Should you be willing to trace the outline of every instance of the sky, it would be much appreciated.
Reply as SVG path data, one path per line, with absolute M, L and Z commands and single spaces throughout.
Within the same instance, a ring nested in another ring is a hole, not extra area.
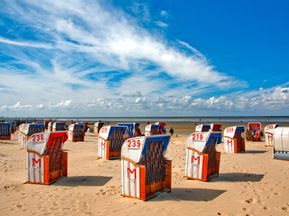
M 65 1 L 49 0 L 1 0 L 0 15 L 0 116 L 32 117 L 41 116 L 200 116 L 230 115 L 289 115 L 289 2 L 281 0 L 230 1 L 162 0 L 96 0 L 92 1 L 70 0 Z

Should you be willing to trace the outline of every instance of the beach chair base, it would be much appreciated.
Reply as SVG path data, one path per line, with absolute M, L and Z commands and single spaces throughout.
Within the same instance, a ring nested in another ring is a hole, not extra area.
M 49 156 L 45 155 L 40 155 L 36 152 L 30 151 L 28 151 L 28 179 L 26 183 L 33 184 L 48 185 L 53 183 L 64 177 L 67 177 L 67 165 L 68 153 L 66 152 L 62 152 L 62 154 L 61 169 L 51 171 L 51 165 L 53 168 L 53 164 L 50 164 L 50 160 Z
M 11 135 L 7 136 L 0 136 L 0 140 L 11 140 Z
M 273 154 L 273 159 L 284 160 L 285 160 L 289 161 L 289 151 L 282 151 L 284 152 L 278 151 L 280 152 L 275 151 Z

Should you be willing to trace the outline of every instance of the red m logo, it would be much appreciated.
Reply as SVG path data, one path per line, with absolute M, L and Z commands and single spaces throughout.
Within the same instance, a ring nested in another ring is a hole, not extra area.
M 227 141 L 227 143 L 232 145 L 233 144 L 232 139 L 228 138 Z
M 191 161 L 191 163 L 194 163 L 194 161 L 197 161 L 198 166 L 200 163 L 200 156 L 196 157 L 192 156 Z
M 132 171 L 130 168 L 127 168 L 127 174 L 129 178 L 133 173 L 134 175 L 134 179 L 136 179 L 136 171 L 135 167 Z
M 37 163 L 39 168 L 40 166 L 41 168 L 41 159 L 36 160 L 35 158 L 32 158 L 32 166 L 35 167 L 36 165 Z

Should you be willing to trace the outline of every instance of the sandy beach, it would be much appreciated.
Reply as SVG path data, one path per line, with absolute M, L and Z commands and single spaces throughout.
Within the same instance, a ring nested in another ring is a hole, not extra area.
M 264 142 L 246 142 L 246 152 L 233 155 L 224 154 L 223 144 L 218 145 L 217 150 L 222 152 L 219 178 L 215 177 L 209 182 L 194 181 L 184 178 L 185 144 L 188 131 L 182 129 L 178 136 L 172 136 L 166 157 L 173 160 L 172 193 L 161 193 L 154 198 L 146 202 L 135 199 L 124 198 L 120 195 L 121 179 L 120 160 L 111 160 L 97 159 L 97 137 L 92 134 L 87 134 L 84 142 L 66 142 L 64 148 L 68 153 L 68 177 L 48 186 L 25 184 L 26 178 L 26 160 L 27 154 L 26 150 L 21 150 L 17 138 L 17 134 L 13 134 L 11 141 L 0 141 L 0 167 L 1 171 L 0 182 L 0 215 L 122 215 L 191 215 L 195 214 L 202 215 L 289 215 L 289 161 L 273 160 L 271 149 L 264 147 Z M 184 124 L 183 128 L 188 127 Z

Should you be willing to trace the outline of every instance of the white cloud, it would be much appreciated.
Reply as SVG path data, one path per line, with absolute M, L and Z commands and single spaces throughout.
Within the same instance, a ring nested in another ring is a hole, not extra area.
M 164 10 L 161 10 L 160 13 L 161 16 L 167 18 L 168 16 L 168 12 Z
M 20 41 L 12 40 L 1 37 L 0 38 L 0 43 L 11 45 L 25 47 L 37 48 L 46 49 L 52 49 L 52 45 L 50 44 L 44 43 L 40 43 L 28 41 Z
M 215 114 L 220 114 L 227 113 L 235 115 L 248 115 L 257 113 L 267 115 L 279 115 L 286 114 L 289 107 L 289 93 L 282 92 L 283 88 L 289 88 L 279 86 L 272 88 L 253 91 L 245 93 L 239 93 L 238 95 L 230 94 L 216 97 L 204 98 L 188 96 L 159 96 L 143 95 L 141 92 L 137 91 L 131 94 L 122 94 L 118 96 L 111 96 L 103 98 L 98 98 L 85 102 L 77 101 L 73 101 L 69 99 L 63 100 L 56 103 L 40 104 L 36 105 L 28 104 L 22 104 L 20 101 L 13 105 L 4 105 L 0 107 L 0 110 L 4 113 L 9 114 L 9 111 L 24 111 L 29 110 L 43 115 L 49 113 L 47 110 L 54 110 L 58 112 L 53 112 L 53 116 L 62 115 L 72 115 L 72 111 L 79 114 L 81 116 L 94 114 L 94 115 L 108 115 L 106 113 L 110 113 L 109 115 L 130 115 L 134 116 L 139 115 L 146 115 L 150 116 L 155 115 L 162 115 L 168 113 L 175 115 L 183 114 L 194 115 L 201 115 L 213 110 Z
M 163 28 L 167 28 L 168 26 L 168 24 L 164 22 L 160 21 L 155 21 L 154 23 L 160 27 Z

